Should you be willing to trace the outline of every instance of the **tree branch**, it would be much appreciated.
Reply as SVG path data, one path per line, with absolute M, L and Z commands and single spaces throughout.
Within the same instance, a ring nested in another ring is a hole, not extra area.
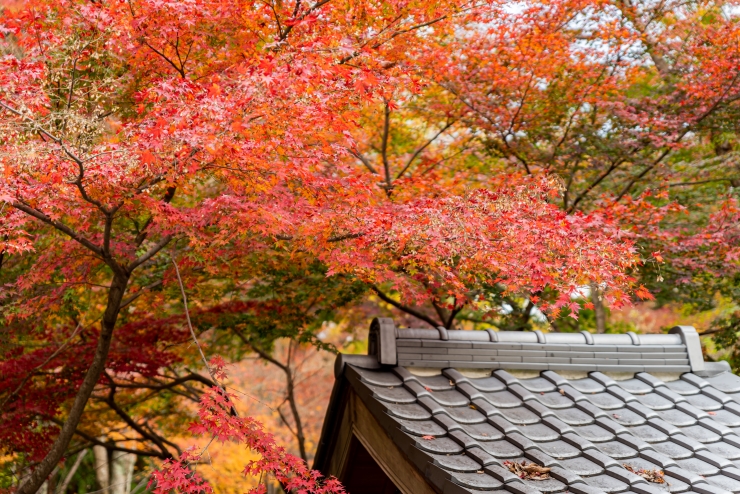
M 412 308 L 406 306 L 394 300 L 385 294 L 378 288 L 375 286 L 371 286 L 371 289 L 377 294 L 380 299 L 402 311 L 415 317 L 429 324 L 435 328 L 439 327 L 441 324 L 437 321 Z

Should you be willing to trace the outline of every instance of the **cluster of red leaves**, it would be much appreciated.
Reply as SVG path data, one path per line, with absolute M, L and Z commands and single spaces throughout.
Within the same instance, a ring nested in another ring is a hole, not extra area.
M 340 494 L 346 491 L 335 477 L 326 479 L 317 471 L 309 469 L 303 460 L 287 452 L 284 447 L 277 444 L 273 435 L 265 431 L 261 423 L 250 417 L 239 417 L 232 410 L 234 396 L 226 393 L 219 387 L 214 387 L 202 396 L 198 413 L 199 421 L 191 425 L 189 429 L 193 434 L 211 436 L 219 442 L 232 442 L 243 445 L 259 455 L 259 459 L 249 461 L 244 470 L 244 475 L 260 478 L 264 475 L 272 475 L 282 486 L 285 491 L 300 494 Z M 176 460 L 166 460 L 161 469 L 154 472 L 149 485 L 155 494 L 167 494 L 173 490 L 183 493 L 209 493 L 213 490 L 202 477 L 196 472 L 191 464 L 200 460 L 201 456 L 191 448 Z M 210 360 L 215 374 L 225 378 L 224 361 L 218 358 Z M 254 494 L 262 494 L 266 492 L 264 485 L 260 484 L 249 491 Z

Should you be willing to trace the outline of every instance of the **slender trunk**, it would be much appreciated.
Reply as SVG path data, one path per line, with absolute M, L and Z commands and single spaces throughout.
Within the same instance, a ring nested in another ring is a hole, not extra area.
M 135 454 L 116 451 L 112 453 L 110 490 L 110 494 L 130 494 L 132 472 L 136 458 Z
M 110 494 L 110 471 L 109 466 L 108 451 L 106 447 L 99 445 L 93 446 L 95 476 L 100 488 L 101 494 Z M 99 437 L 98 440 L 105 441 L 106 437 Z
M 67 473 L 62 483 L 56 490 L 56 494 L 65 494 L 68 487 L 71 481 L 79 467 L 82 461 L 88 452 L 89 450 L 85 449 L 78 454 L 74 462 Z
M 37 492 L 41 486 L 61 460 L 75 432 L 80 421 L 87 403 L 104 369 L 109 351 L 113 333 L 120 310 L 122 300 L 129 281 L 128 275 L 117 271 L 114 275 L 108 294 L 107 306 L 103 316 L 99 338 L 92 362 L 75 397 L 68 416 L 57 438 L 46 456 L 38 465 L 25 483 L 18 487 L 16 494 L 32 494 Z
M 603 293 L 597 284 L 593 283 L 590 285 L 591 291 L 591 298 L 594 309 L 596 328 L 597 333 L 601 334 L 605 332 L 606 328 L 606 314 L 603 302 Z
M 308 463 L 308 461 L 305 444 L 305 438 L 303 430 L 302 423 L 296 402 L 294 381 L 290 365 L 290 359 L 292 352 L 292 348 L 293 342 L 291 341 L 289 345 L 289 355 L 288 364 L 283 369 L 286 375 L 287 387 L 287 397 L 295 423 L 296 431 L 296 437 L 298 441 L 299 449 L 301 458 Z

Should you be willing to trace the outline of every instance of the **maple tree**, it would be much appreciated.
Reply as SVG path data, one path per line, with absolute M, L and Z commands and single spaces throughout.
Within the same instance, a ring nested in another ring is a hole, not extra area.
M 209 376 L 186 370 L 199 360 L 189 342 L 174 260 L 191 297 L 193 327 L 216 334 L 210 348 L 236 360 L 249 351 L 266 352 L 280 336 L 317 344 L 315 323 L 337 308 L 358 300 L 365 291 L 429 324 L 453 327 L 456 317 L 499 313 L 491 308 L 507 300 L 522 329 L 535 307 L 556 321 L 559 313 L 578 314 L 580 286 L 593 283 L 606 306 L 628 305 L 628 292 L 652 296 L 628 271 L 638 260 L 634 243 L 692 271 L 711 265 L 686 263 L 698 252 L 733 252 L 733 230 L 706 239 L 703 227 L 720 215 L 732 224 L 733 201 L 698 209 L 704 220 L 666 228 L 687 206 L 650 187 L 696 172 L 684 163 L 711 152 L 704 140 L 732 114 L 735 97 L 735 25 L 712 8 L 661 3 L 658 14 L 629 4 L 586 1 L 537 2 L 518 12 L 490 2 L 265 2 L 258 7 L 227 1 L 170 2 L 166 1 L 95 2 L 35 0 L 2 15 L 3 56 L 0 60 L 1 276 L 0 307 L 3 329 L 0 437 L 8 452 L 24 455 L 26 473 L 18 492 L 35 492 L 67 452 L 75 436 L 86 445 L 96 444 L 99 422 L 123 422 L 135 432 L 136 453 L 171 461 L 162 486 L 202 487 L 183 467 L 189 455 L 165 437 L 190 419 L 177 400 L 202 401 L 223 413 L 224 394 L 201 391 L 216 384 Z M 270 442 L 257 444 L 250 419 L 228 419 L 229 431 L 215 429 L 210 416 L 200 416 L 208 431 L 240 439 L 277 462 L 282 480 L 315 478 Z M 309 291 L 290 288 L 294 280 L 313 280 Z M 568 22 L 585 11 L 590 15 L 580 26 Z M 643 285 L 656 265 L 647 262 Z M 160 420 L 176 409 L 178 420 Z

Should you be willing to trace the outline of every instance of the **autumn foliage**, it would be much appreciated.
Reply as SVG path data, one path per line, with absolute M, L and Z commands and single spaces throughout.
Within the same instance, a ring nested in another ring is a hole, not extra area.
M 271 471 L 284 483 L 321 493 L 311 472 L 273 443 L 253 420 L 223 415 L 226 396 L 208 390 L 216 383 L 202 371 L 185 322 L 183 293 L 188 292 L 194 329 L 209 336 L 204 348 L 237 361 L 249 354 L 268 360 L 278 338 L 329 348 L 317 335 L 323 322 L 340 318 L 343 310 L 379 301 L 425 325 L 455 327 L 458 319 L 508 329 L 531 329 L 535 311 L 550 329 L 582 329 L 579 314 L 654 298 L 660 303 L 702 299 L 708 306 L 717 289 L 732 298 L 738 258 L 738 211 L 733 169 L 740 32 L 731 11 L 708 2 L 640 5 L 627 1 L 561 0 L 512 5 L 495 1 L 296 1 L 30 0 L 0 16 L 0 376 L 0 445 L 18 461 L 18 493 L 34 493 L 71 449 L 92 445 L 107 433 L 114 448 L 128 449 L 114 434 L 124 423 L 137 442 L 136 453 L 169 462 L 159 481 L 166 487 L 200 488 L 186 463 L 197 458 L 166 439 L 192 419 L 187 402 L 201 402 L 201 431 L 241 441 L 263 455 L 253 472 Z M 583 300 L 584 285 L 591 286 L 592 301 Z M 183 273 L 181 293 L 174 262 Z

